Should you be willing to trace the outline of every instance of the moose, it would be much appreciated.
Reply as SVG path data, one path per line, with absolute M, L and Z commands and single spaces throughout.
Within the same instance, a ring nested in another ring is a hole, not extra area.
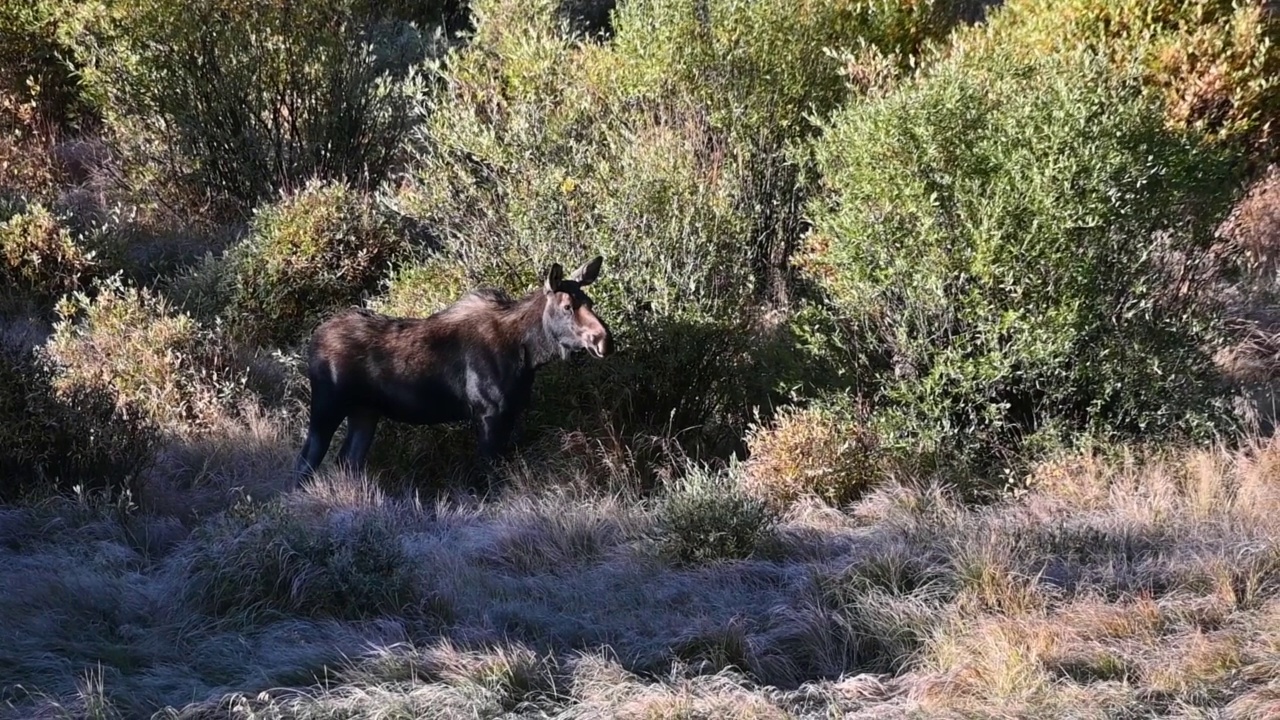
M 308 435 L 296 462 L 295 477 L 299 483 L 311 477 L 326 456 L 332 437 L 345 418 L 349 425 L 336 462 L 354 472 L 363 470 L 380 418 L 417 425 L 472 421 L 477 425 L 479 455 L 490 462 L 504 451 L 519 417 L 529 404 L 536 369 L 557 358 L 566 359 L 582 350 L 599 359 L 614 352 L 610 329 L 594 312 L 592 299 L 582 290 L 597 280 L 603 260 L 599 255 L 566 277 L 560 263 L 551 265 L 543 284 L 518 301 L 500 289 L 484 288 L 470 292 L 450 306 L 426 318 L 397 318 L 354 306 L 318 324 L 309 344 L 307 370 L 311 390 Z

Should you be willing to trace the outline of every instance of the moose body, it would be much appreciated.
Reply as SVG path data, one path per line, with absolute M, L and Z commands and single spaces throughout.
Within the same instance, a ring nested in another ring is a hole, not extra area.
M 536 370 L 548 362 L 583 350 L 600 359 L 612 352 L 612 338 L 606 325 L 593 313 L 591 300 L 581 289 L 597 279 L 603 258 L 597 257 L 565 278 L 559 263 L 552 266 L 542 287 L 517 300 L 493 288 L 473 291 L 449 307 L 426 318 L 396 318 L 359 308 L 348 309 L 321 323 L 312 334 L 307 369 L 311 390 L 308 436 L 297 459 L 296 476 L 306 480 L 321 464 L 335 432 L 345 419 L 348 423 L 347 437 L 339 451 L 338 462 L 352 470 L 362 470 L 380 419 L 419 425 L 466 421 L 477 422 L 479 455 L 490 461 L 504 450 L 518 419 L 529 404 Z

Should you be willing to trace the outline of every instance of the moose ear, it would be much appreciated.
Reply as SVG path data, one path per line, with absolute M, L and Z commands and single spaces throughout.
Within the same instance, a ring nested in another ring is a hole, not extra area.
M 570 280 L 576 282 L 581 286 L 586 286 L 592 283 L 598 278 L 603 260 L 602 256 L 597 256 L 592 260 L 576 270 L 569 277 Z
M 545 292 L 549 294 L 556 291 L 563 279 L 563 267 L 558 263 L 553 263 L 547 274 L 544 288 Z

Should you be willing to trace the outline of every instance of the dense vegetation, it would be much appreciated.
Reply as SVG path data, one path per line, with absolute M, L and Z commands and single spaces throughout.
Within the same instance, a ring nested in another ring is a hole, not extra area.
M 1270 513 L 1280 510 L 1270 439 L 1279 352 L 1280 177 L 1271 170 L 1280 105 L 1280 16 L 1263 0 L 789 0 L 38 0 L 0 4 L 0 503 L 0 627 L 0 710 L 26 715 L 233 717 L 502 716 L 760 717 L 890 715 L 1262 717 L 1280 710 L 1280 558 Z M 313 326 L 352 303 L 395 315 L 428 316 L 477 286 L 531 290 L 554 261 L 573 266 L 599 253 L 606 264 L 592 295 L 616 336 L 616 356 L 544 368 L 515 453 L 483 479 L 469 428 L 382 425 L 367 479 L 329 471 L 299 490 L 287 475 L 306 419 L 301 357 Z

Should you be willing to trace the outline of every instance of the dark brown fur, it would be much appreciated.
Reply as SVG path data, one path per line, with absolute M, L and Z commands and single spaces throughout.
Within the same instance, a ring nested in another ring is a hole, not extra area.
M 339 452 L 338 462 L 353 469 L 362 469 L 380 418 L 419 425 L 472 420 L 478 423 L 480 455 L 491 460 L 506 446 L 516 421 L 529 404 L 535 370 L 550 361 L 584 349 L 601 358 L 613 351 L 608 327 L 592 312 L 592 301 L 581 289 L 596 279 L 602 259 L 596 258 L 565 279 L 560 265 L 554 264 L 543 287 L 518 300 L 494 288 L 474 291 L 451 306 L 426 318 L 395 318 L 358 308 L 343 311 L 321 324 L 313 334 L 308 361 L 311 398 L 308 437 L 298 457 L 296 472 L 301 480 L 310 476 L 322 461 L 334 433 L 344 419 L 348 421 L 348 435 Z

